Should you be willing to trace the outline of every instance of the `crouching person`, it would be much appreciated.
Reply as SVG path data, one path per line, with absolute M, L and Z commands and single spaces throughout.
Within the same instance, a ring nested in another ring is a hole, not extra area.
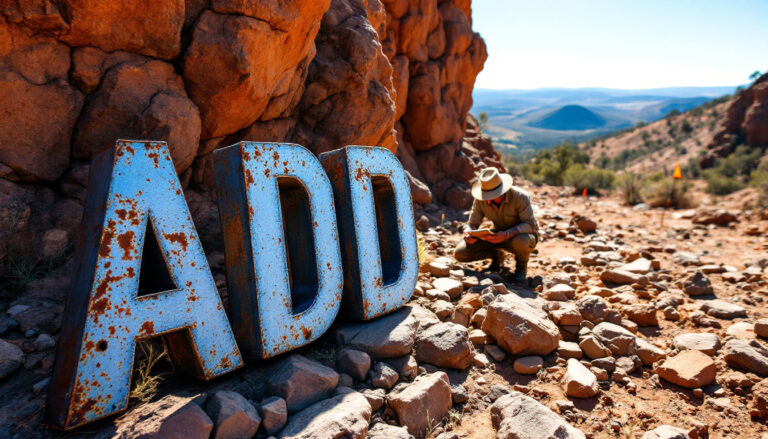
M 518 187 L 513 186 L 513 176 L 501 173 L 495 168 L 486 168 L 481 171 L 476 182 L 472 188 L 472 194 L 475 199 L 469 220 L 465 228 L 465 232 L 477 229 L 485 217 L 493 223 L 493 233 L 478 237 L 465 233 L 464 239 L 455 247 L 454 256 L 457 261 L 464 262 L 493 259 L 487 270 L 500 271 L 503 267 L 505 252 L 513 253 L 517 264 L 512 279 L 515 282 L 524 282 L 527 277 L 527 265 L 531 253 L 539 241 L 538 226 L 531 203 L 529 193 Z

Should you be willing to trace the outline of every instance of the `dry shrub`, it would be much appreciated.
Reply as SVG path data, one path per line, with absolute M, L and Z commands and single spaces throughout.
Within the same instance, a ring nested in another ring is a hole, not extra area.
M 635 205 L 643 202 L 643 198 L 642 194 L 644 186 L 644 180 L 642 176 L 632 171 L 625 171 L 617 178 L 616 185 L 617 189 L 626 204 L 631 205 Z
M 656 207 L 682 209 L 694 207 L 695 203 L 690 194 L 691 185 L 687 181 L 681 180 L 675 180 L 670 177 L 663 177 L 659 178 L 652 178 L 648 183 L 642 193 L 643 197 L 651 207 Z

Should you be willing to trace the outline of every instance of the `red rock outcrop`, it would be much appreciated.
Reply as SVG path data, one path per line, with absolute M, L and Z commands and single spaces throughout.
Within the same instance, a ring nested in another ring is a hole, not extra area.
M 470 205 L 469 184 L 478 168 L 490 165 L 502 167 L 499 157 L 468 114 L 474 81 L 487 56 L 483 39 L 471 30 L 471 0 L 297 0 L 289 2 L 240 0 L 102 1 L 68 0 L 0 1 L 0 105 L 0 173 L 8 206 L 0 212 L 0 222 L 17 228 L 19 215 L 32 218 L 36 226 L 24 225 L 29 233 L 1 231 L 6 249 L 41 249 L 41 238 L 51 221 L 35 221 L 52 204 L 64 202 L 82 206 L 90 158 L 120 138 L 165 139 L 192 204 L 213 205 L 212 151 L 241 140 L 295 142 L 319 153 L 350 144 L 380 145 L 396 153 L 411 176 L 415 203 L 426 205 L 435 200 L 461 210 Z M 0 248 L 0 267 L 4 262 L 4 251 Z
M 712 141 L 707 147 L 707 153 L 700 162 L 703 167 L 710 167 L 718 157 L 724 157 L 733 152 L 734 148 L 740 144 L 745 144 L 755 148 L 768 148 L 768 74 L 765 74 L 754 82 L 750 87 L 740 92 L 731 102 L 728 108 L 726 116 L 718 126 L 718 130 Z

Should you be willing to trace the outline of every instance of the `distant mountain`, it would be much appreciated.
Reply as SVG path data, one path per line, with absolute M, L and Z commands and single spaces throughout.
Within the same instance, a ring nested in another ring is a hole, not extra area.
M 486 131 L 497 145 L 524 150 L 548 148 L 567 140 L 575 143 L 582 142 L 619 130 L 659 120 L 673 110 L 684 112 L 718 97 L 735 92 L 735 87 L 677 87 L 650 89 L 626 90 L 603 88 L 549 88 L 529 90 L 506 90 L 474 89 L 472 113 L 478 116 L 482 111 L 488 115 L 489 123 Z
M 568 130 L 588 130 L 600 128 L 606 125 L 606 120 L 594 112 L 580 105 L 566 105 L 548 114 L 544 117 L 536 121 L 531 122 L 527 125 L 538 128 L 561 131 Z

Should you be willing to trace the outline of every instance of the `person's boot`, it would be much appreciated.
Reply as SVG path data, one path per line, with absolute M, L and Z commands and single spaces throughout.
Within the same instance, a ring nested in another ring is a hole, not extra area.
M 493 271 L 498 272 L 502 270 L 505 257 L 503 251 L 498 251 L 492 259 L 492 261 L 486 271 Z
M 520 262 L 516 262 L 516 267 L 512 277 L 512 281 L 518 283 L 522 283 L 526 281 L 527 277 L 527 262 Z

